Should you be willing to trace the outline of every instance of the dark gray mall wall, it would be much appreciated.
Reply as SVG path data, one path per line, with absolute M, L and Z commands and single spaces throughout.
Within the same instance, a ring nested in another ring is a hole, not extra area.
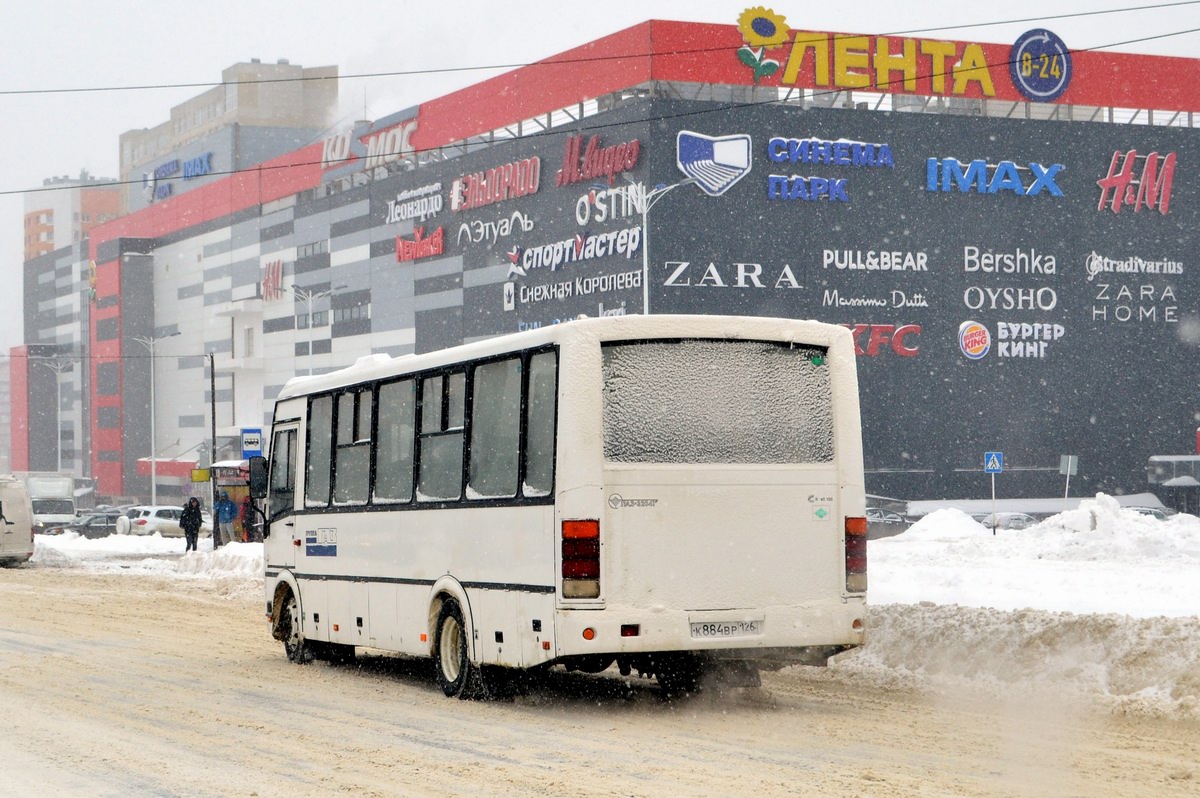
M 984 451 L 1004 451 L 1006 470 L 996 483 L 999 496 L 1061 495 L 1060 454 L 1081 457 L 1071 493 L 1145 491 L 1145 462 L 1151 454 L 1190 453 L 1200 407 L 1196 244 L 1200 134 L 1191 130 L 1141 126 L 971 118 L 776 106 L 738 107 L 662 100 L 635 102 L 585 121 L 578 132 L 600 135 L 603 147 L 640 139 L 639 161 L 630 176 L 651 186 L 683 180 L 675 161 L 677 131 L 752 136 L 751 173 L 718 198 L 686 185 L 661 198 L 650 213 L 650 294 L 653 313 L 713 313 L 810 318 L 857 327 L 868 490 L 906 497 L 984 497 L 991 488 L 981 469 Z M 348 192 L 339 202 L 369 196 L 374 256 L 395 247 L 380 230 L 412 240 L 412 225 L 445 234 L 444 255 L 397 264 L 397 284 L 413 281 L 417 350 L 426 351 L 468 340 L 603 312 L 642 310 L 641 250 L 513 273 L 508 253 L 640 227 L 641 216 L 626 206 L 599 222 L 595 210 L 610 187 L 605 179 L 555 186 L 570 128 L 493 147 Z M 1025 186 L 1034 180 L 1028 164 L 1062 165 L 1053 179 L 1063 196 L 928 191 L 929 158 L 1014 163 Z M 1177 154 L 1168 214 L 1147 208 L 1097 209 L 1114 152 Z M 449 186 L 460 175 L 539 155 L 542 169 L 538 193 L 459 213 L 450 210 Z M 768 142 L 773 138 L 857 141 L 889 146 L 893 167 L 771 162 Z M 770 175 L 844 180 L 845 202 L 769 199 Z M 387 224 L 388 203 L 400 191 L 439 182 L 446 206 L 436 217 Z M 1174 262 L 1178 273 L 1088 273 L 1092 254 L 1114 261 Z M 972 320 L 989 330 L 991 350 L 979 360 L 967 359 L 959 343 L 959 327 Z M 845 268 L 846 263 L 878 260 L 880 252 L 897 252 L 926 268 L 898 270 Z M 1014 257 L 1014 271 L 973 269 L 972 252 Z M 1000 329 L 1024 333 L 1022 357 L 1007 356 Z

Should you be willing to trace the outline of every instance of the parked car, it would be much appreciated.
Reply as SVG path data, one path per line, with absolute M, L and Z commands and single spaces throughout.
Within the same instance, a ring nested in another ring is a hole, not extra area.
M 115 533 L 117 521 L 121 516 L 118 512 L 98 512 L 83 515 L 74 522 L 65 526 L 62 531 L 73 531 L 87 538 L 102 538 Z
M 874 539 L 894 535 L 904 531 L 910 526 L 909 521 L 899 514 L 895 512 L 875 507 L 867 507 L 866 514 L 868 525 L 868 539 Z
M 178 523 L 183 511 L 183 506 L 160 506 L 140 505 L 131 508 L 117 518 L 115 529 L 118 534 L 150 535 L 157 532 L 164 537 L 183 537 L 183 530 Z M 211 535 L 212 523 L 210 514 L 202 512 L 203 522 L 200 532 L 201 536 Z
M 1169 519 L 1173 512 L 1162 508 L 1146 507 L 1135 506 L 1125 508 L 1147 516 L 1153 517 L 1158 520 L 1165 520 Z
M 1018 512 L 1000 512 L 987 515 L 979 522 L 988 529 L 1022 530 L 1036 525 L 1039 521 L 1029 514 Z

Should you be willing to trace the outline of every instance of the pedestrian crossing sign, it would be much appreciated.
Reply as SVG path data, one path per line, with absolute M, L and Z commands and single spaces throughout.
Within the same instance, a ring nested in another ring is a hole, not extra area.
M 1003 472 L 1003 452 L 985 452 L 984 459 L 984 469 L 985 473 L 995 474 Z

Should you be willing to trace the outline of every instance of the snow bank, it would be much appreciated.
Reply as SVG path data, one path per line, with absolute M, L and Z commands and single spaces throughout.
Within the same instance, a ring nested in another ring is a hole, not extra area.
M 94 571 L 114 571 L 161 575 L 200 580 L 235 580 L 260 590 L 263 570 L 263 545 L 259 543 L 230 543 L 213 552 L 211 539 L 200 539 L 198 551 L 185 553 L 183 538 L 164 538 L 158 533 L 145 536 L 115 535 L 91 540 L 71 531 L 57 536 L 35 535 L 35 551 L 31 562 L 42 567 L 76 567 Z
M 868 646 L 834 659 L 832 670 L 841 678 L 914 687 L 964 699 L 982 693 L 1004 703 L 1051 706 L 1069 702 L 1070 696 L 1088 696 L 1120 712 L 1195 720 L 1200 718 L 1200 618 L 1132 618 L 1122 615 L 1081 615 L 1033 610 L 1005 611 L 928 604 L 872 606 L 868 615 Z
M 1200 518 L 1180 514 L 1163 522 L 1120 507 L 1113 498 L 1102 494 L 1073 510 L 1058 514 L 1026 530 L 998 530 L 996 535 L 957 509 L 936 510 L 899 535 L 868 542 L 869 597 L 872 604 L 928 602 L 1016 610 L 1028 608 L 1079 613 L 1118 613 L 1137 617 L 1196 616 L 1200 608 Z

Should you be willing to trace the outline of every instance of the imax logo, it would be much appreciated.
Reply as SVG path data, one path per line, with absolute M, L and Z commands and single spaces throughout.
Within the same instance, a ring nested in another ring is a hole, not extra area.
M 1060 197 L 1064 194 L 1055 181 L 1057 175 L 1065 167 L 1061 164 L 1045 165 L 1031 162 L 1027 167 L 1021 167 L 1011 161 L 1002 161 L 997 164 L 989 164 L 983 160 L 975 160 L 965 163 L 952 158 L 941 159 L 929 158 L 927 162 L 927 191 L 991 194 L 1010 192 L 1018 196 L 1033 196 L 1043 192 Z
M 688 131 L 680 131 L 677 135 L 677 167 L 692 180 L 709 196 L 721 196 L 751 171 L 751 139 L 749 135 L 741 134 L 718 137 L 712 137 Z

